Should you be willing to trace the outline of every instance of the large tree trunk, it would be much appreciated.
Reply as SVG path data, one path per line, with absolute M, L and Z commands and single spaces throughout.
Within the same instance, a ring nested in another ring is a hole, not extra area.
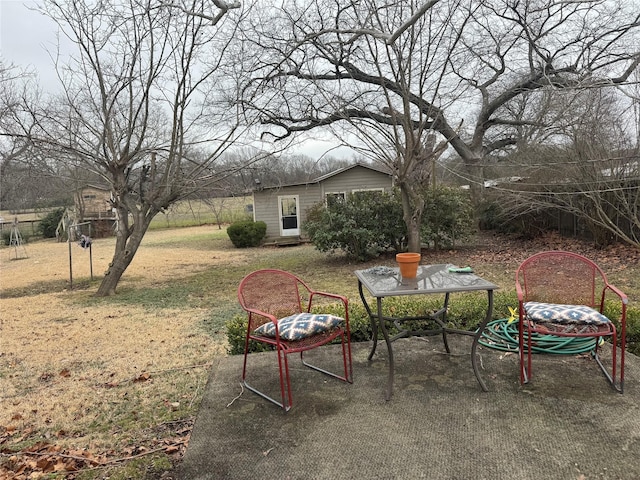
M 475 156 L 471 158 L 463 158 L 464 164 L 469 180 L 469 184 L 471 200 L 475 211 L 477 211 L 483 200 L 484 192 L 484 170 L 482 166 L 482 158 Z
M 411 201 L 412 197 L 408 191 L 405 183 L 401 181 L 400 186 L 401 200 L 403 211 L 403 219 L 407 228 L 407 244 L 409 252 L 420 253 L 421 251 L 421 244 L 420 229 L 424 205 L 419 203 L 420 199 L 414 198 L 414 201 Z M 418 200 L 418 204 L 416 206 L 416 200 Z
M 130 228 L 128 222 L 120 220 L 117 225 L 116 233 L 117 237 L 115 250 L 113 258 L 96 293 L 96 297 L 104 297 L 116 294 L 116 288 L 122 276 L 132 261 L 154 215 L 146 215 L 138 214 L 138 220 L 134 222 Z
M 421 251 L 420 223 L 420 222 L 412 217 L 410 222 L 407 222 L 408 248 L 408 252 L 420 253 Z

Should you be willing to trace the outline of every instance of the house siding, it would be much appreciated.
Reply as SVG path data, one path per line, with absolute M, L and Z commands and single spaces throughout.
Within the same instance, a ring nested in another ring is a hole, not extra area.
M 267 242 L 275 242 L 282 240 L 280 228 L 280 220 L 278 199 L 282 196 L 296 195 L 298 198 L 300 237 L 306 239 L 301 227 L 306 219 L 306 212 L 312 206 L 324 200 L 325 194 L 342 192 L 349 194 L 355 190 L 372 189 L 384 189 L 388 192 L 392 187 L 392 181 L 391 176 L 373 169 L 358 165 L 333 175 L 329 175 L 319 181 L 307 184 L 291 185 L 254 191 L 253 197 L 254 204 L 253 208 L 255 221 L 264 221 L 267 226 L 266 238 Z
M 354 169 L 346 171 L 340 174 L 325 180 L 320 184 L 322 188 L 322 199 L 326 193 L 345 192 L 348 194 L 355 190 L 384 188 L 386 192 L 392 188 L 390 176 L 384 174 L 379 172 L 362 167 L 355 167 Z
M 289 196 L 294 195 L 298 196 L 299 202 L 299 214 L 300 228 L 306 218 L 305 213 L 308 208 L 322 199 L 319 185 L 310 184 L 310 185 L 287 186 L 275 189 L 269 189 L 254 192 L 254 220 L 259 221 L 264 221 L 267 226 L 266 239 L 273 239 L 280 238 L 281 234 L 280 229 L 280 219 L 278 199 L 283 196 Z

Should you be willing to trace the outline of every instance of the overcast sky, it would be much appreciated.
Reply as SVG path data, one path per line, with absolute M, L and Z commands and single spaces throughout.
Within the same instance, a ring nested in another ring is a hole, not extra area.
M 37 5 L 38 1 L 28 0 L 0 0 L 0 55 L 6 65 L 14 65 L 34 71 L 38 74 L 40 85 L 45 91 L 54 91 L 60 87 L 58 82 L 49 52 L 55 53 L 57 46 L 57 26 L 52 20 L 36 11 L 31 10 L 27 7 Z M 317 158 L 334 146 L 335 142 L 307 141 L 303 148 L 295 149 L 300 153 Z M 329 154 L 338 157 L 344 156 L 349 157 L 354 153 L 350 149 L 340 148 Z M 67 40 L 66 46 L 62 35 L 62 52 L 73 52 L 73 45 Z
M 35 1 L 11 0 L 0 0 L 0 53 L 6 65 L 13 64 L 22 67 L 27 67 L 38 73 L 42 87 L 47 90 L 56 88 L 56 78 L 52 62 L 47 50 L 55 53 L 57 42 L 56 36 L 57 27 L 53 21 L 37 12 L 28 9 L 27 5 L 36 5 Z

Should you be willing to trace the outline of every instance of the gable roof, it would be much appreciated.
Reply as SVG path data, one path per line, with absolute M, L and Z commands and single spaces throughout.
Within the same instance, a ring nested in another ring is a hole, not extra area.
M 266 187 L 262 187 L 261 190 L 276 189 L 285 187 L 302 186 L 318 184 L 328 179 L 343 173 L 357 167 L 361 167 L 386 175 L 391 176 L 391 173 L 380 168 L 358 162 L 354 164 L 346 167 L 344 167 L 336 170 L 306 182 L 293 183 L 287 184 L 283 184 Z

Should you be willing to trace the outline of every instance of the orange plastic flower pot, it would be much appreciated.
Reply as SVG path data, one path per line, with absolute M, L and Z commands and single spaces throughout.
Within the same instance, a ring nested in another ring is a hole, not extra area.
M 418 267 L 422 256 L 418 253 L 397 253 L 396 256 L 396 261 L 400 268 L 400 273 L 403 278 L 415 278 L 417 274 Z

